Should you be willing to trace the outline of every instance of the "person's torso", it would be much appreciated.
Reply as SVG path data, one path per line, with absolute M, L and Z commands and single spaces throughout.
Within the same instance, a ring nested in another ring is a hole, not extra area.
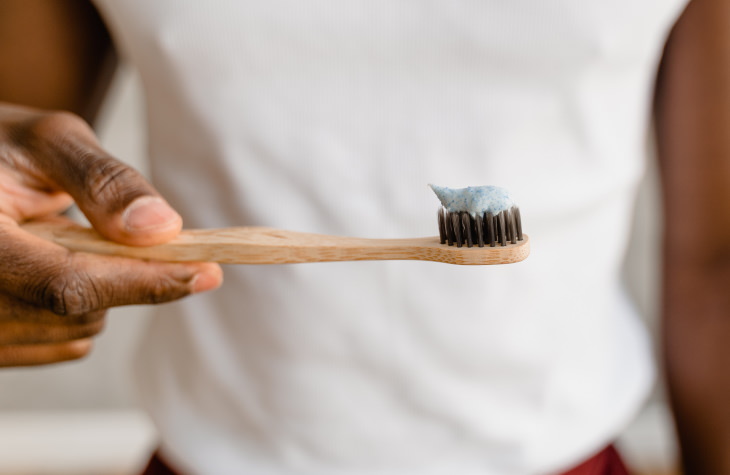
M 140 71 L 147 97 L 150 149 L 155 183 L 191 227 L 262 225 L 302 231 L 369 237 L 403 237 L 436 234 L 436 202 L 426 183 L 458 186 L 492 184 L 509 188 L 520 206 L 533 249 L 527 261 L 511 266 L 466 268 L 417 262 L 350 263 L 227 268 L 223 290 L 162 308 L 141 354 L 142 393 L 161 431 L 167 454 L 196 474 L 537 474 L 575 462 L 608 441 L 635 411 L 648 386 L 651 373 L 644 336 L 621 292 L 618 274 L 635 186 L 642 171 L 653 80 L 664 39 L 685 0 L 482 0 L 428 1 L 356 0 L 186 1 L 98 0 L 124 52 Z

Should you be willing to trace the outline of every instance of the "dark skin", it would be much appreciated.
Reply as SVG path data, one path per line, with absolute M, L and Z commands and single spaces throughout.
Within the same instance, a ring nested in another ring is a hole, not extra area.
M 21 220 L 56 213 L 69 203 L 69 193 L 89 215 L 94 226 L 109 238 L 138 245 L 169 240 L 179 231 L 179 219 L 160 219 L 159 226 L 134 232 L 122 225 L 122 210 L 137 196 L 159 196 L 141 177 L 111 159 L 97 144 L 90 129 L 76 116 L 48 113 L 44 110 L 68 110 L 92 122 L 108 82 L 114 57 L 112 44 L 102 22 L 87 2 L 80 0 L 2 0 L 0 8 L 0 101 L 35 106 L 36 110 L 0 107 L 0 142 L 10 143 L 1 156 L 0 177 L 20 187 L 0 188 L 0 238 L 6 262 L 9 257 L 14 266 L 0 265 L 0 309 L 0 365 L 42 363 L 77 357 L 87 352 L 89 339 L 99 328 L 104 308 L 125 303 L 140 303 L 152 288 L 157 300 L 175 299 L 192 291 L 185 285 L 196 272 L 209 276 L 209 288 L 221 283 L 217 269 L 180 267 L 74 254 L 26 236 L 14 224 Z M 662 181 L 665 218 L 664 248 L 663 353 L 670 398 L 676 419 L 686 474 L 730 474 L 730 291 L 730 104 L 730 3 L 725 0 L 693 0 L 671 34 L 660 71 L 656 97 L 657 138 Z M 45 290 L 17 268 L 31 268 L 63 290 L 65 281 L 85 283 L 85 276 L 110 274 L 107 287 L 60 297 L 57 292 Z M 56 262 L 51 268 L 68 268 L 60 277 L 26 256 L 32 251 Z M 110 171 L 120 179 L 111 186 L 95 187 Z M 63 157 L 62 167 L 48 165 L 58 156 Z M 8 162 L 7 149 L 22 159 Z M 56 139 L 63 133 L 72 143 L 59 143 Z M 145 271 L 143 282 L 130 276 Z M 69 180 L 70 172 L 87 179 Z M 159 282 L 179 283 L 168 288 Z M 17 192 L 8 198 L 7 189 Z
M 48 110 L 71 111 L 92 124 L 103 98 L 110 84 L 117 61 L 114 47 L 107 30 L 98 13 L 88 1 L 73 0 L 69 1 L 11 0 L 0 2 L 0 57 L 5 58 L 0 66 L 0 101 Z
M 114 69 L 115 57 L 113 46 L 103 22 L 89 3 L 81 0 L 2 0 L 0 8 L 0 146 L 0 367 L 45 364 L 80 358 L 90 351 L 92 339 L 103 327 L 106 309 L 122 305 L 166 302 L 219 286 L 223 275 L 219 266 L 208 263 L 172 264 L 74 253 L 24 232 L 18 225 L 24 221 L 59 215 L 74 201 L 100 233 L 113 240 L 133 245 L 149 245 L 168 241 L 180 232 L 182 220 L 139 173 L 110 156 L 98 143 L 88 122 L 93 121 Z
M 666 49 L 656 95 L 657 127 L 665 219 L 664 242 L 663 325 L 663 353 L 669 393 L 681 442 L 684 466 L 687 474 L 730 474 L 730 320 L 730 3 L 723 0 L 696 0 L 691 3 L 674 29 Z

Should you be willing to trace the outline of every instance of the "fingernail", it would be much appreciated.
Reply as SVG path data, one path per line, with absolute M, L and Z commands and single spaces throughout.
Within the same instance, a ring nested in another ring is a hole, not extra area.
M 150 230 L 158 228 L 164 228 L 171 224 L 180 220 L 180 216 L 166 203 L 161 198 L 152 196 L 145 196 L 135 200 L 127 207 L 122 216 L 123 223 L 127 230 L 132 231 L 141 231 Z
M 222 282 L 221 276 L 217 274 L 213 274 L 206 272 L 201 272 L 194 277 L 192 281 L 192 293 L 198 293 L 207 291 L 212 290 L 220 286 Z

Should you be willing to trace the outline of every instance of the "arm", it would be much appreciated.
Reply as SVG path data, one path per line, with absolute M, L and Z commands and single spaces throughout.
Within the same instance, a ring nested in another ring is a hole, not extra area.
M 103 22 L 90 2 L 86 0 L 1 0 L 0 6 L 0 101 L 54 110 L 64 110 L 76 113 L 89 122 L 93 121 L 110 83 L 118 60 L 111 39 Z
M 70 252 L 24 232 L 17 223 L 59 214 L 74 200 L 95 228 L 108 238 L 131 245 L 150 245 L 170 240 L 180 231 L 181 219 L 138 173 L 112 157 L 101 148 L 89 125 L 79 116 L 92 121 L 114 70 L 112 43 L 99 17 L 89 3 L 83 0 L 0 0 L 0 102 L 0 131 L 0 367 L 44 364 L 82 357 L 90 350 L 91 338 L 102 329 L 106 309 L 120 305 L 164 302 L 216 287 L 221 281 L 220 267 L 209 263 L 167 264 Z
M 664 214 L 663 353 L 670 400 L 674 411 L 686 474 L 730 474 L 730 3 L 725 0 L 693 0 L 672 32 L 665 53 L 659 79 L 656 100 L 658 145 L 663 191 Z

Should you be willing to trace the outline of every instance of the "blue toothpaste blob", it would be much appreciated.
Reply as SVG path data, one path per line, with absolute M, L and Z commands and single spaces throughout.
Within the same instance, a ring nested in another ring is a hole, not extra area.
M 473 217 L 487 213 L 495 214 L 513 207 L 515 203 L 507 190 L 503 188 L 495 186 L 478 186 L 462 188 L 451 188 L 428 184 L 437 196 L 445 209 L 450 212 L 467 212 Z

